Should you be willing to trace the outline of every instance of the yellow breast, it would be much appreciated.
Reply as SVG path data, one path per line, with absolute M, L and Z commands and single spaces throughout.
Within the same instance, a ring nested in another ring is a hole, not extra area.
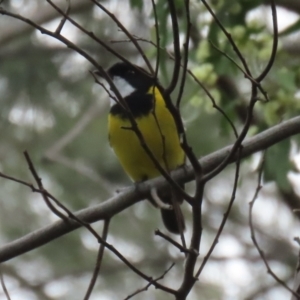
M 168 170 L 172 170 L 178 167 L 184 163 L 184 153 L 180 146 L 179 138 L 175 122 L 171 114 L 166 106 L 161 94 L 156 87 L 154 91 L 155 96 L 154 111 L 146 115 L 136 118 L 137 125 L 144 138 L 147 145 L 162 167 Z M 119 116 L 109 114 L 109 134 L 110 144 L 127 174 L 131 177 L 134 182 L 157 177 L 160 173 L 155 166 L 143 148 L 137 136 L 132 130 L 125 129 L 121 127 L 130 128 L 131 124 L 129 120 L 120 118 Z M 153 94 L 153 86 L 148 93 Z

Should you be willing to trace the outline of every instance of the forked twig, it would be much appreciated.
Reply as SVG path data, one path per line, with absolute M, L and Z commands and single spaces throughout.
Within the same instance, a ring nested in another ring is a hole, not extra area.
M 148 289 L 151 285 L 151 283 L 149 283 L 143 288 L 139 289 L 135 292 L 125 298 L 124 300 L 127 300 L 142 292 L 147 291 Z M 176 263 L 172 263 L 170 267 L 165 271 L 164 272 L 162 275 L 152 280 L 157 282 L 159 280 L 163 279 L 166 274 L 172 269 L 175 264 Z
M 63 25 L 64 26 L 67 19 L 65 18 L 67 17 L 63 17 L 60 23 L 55 31 L 56 34 L 60 34 L 62 29 L 63 29 Z M 67 6 L 66 10 L 65 15 L 69 15 L 71 7 L 70 0 L 66 0 L 67 2 Z

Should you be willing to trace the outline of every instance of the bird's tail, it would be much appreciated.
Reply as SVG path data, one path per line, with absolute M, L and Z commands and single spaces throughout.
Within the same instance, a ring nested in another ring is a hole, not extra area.
M 174 209 L 170 210 L 165 209 L 161 209 L 161 213 L 163 222 L 165 226 L 170 232 L 175 234 L 179 234 L 185 230 L 185 224 L 183 215 L 179 205 L 178 203 L 178 208 L 175 214 L 175 210 Z
M 181 210 L 180 205 L 183 201 L 183 200 L 176 192 L 176 191 L 170 188 L 166 192 L 166 189 L 163 193 L 159 193 L 159 196 L 161 200 L 165 203 L 172 205 L 173 209 L 161 209 L 161 213 L 163 222 L 165 226 L 170 232 L 175 234 L 179 234 L 185 230 L 185 223 L 183 214 Z

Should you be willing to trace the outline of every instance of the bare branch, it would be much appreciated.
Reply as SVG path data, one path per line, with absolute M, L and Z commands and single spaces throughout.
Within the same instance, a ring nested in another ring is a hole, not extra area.
M 166 180 L 160 177 L 140 184 L 136 187 L 130 187 L 120 194 L 111 198 L 101 204 L 73 213 L 77 218 L 86 223 L 91 223 L 111 217 L 128 207 L 147 197 L 151 188 L 155 187 L 159 189 L 168 186 Z M 20 255 L 47 243 L 82 226 L 71 219 L 66 222 L 60 220 L 26 235 L 0 248 L 0 263 Z M 300 116 L 294 118 L 276 125 L 253 137 L 246 139 L 243 143 L 243 148 L 241 154 L 242 159 L 254 153 L 265 149 L 293 135 L 300 133 Z M 231 145 L 210 154 L 200 159 L 204 174 L 210 171 L 220 164 L 228 154 L 233 146 Z M 171 173 L 173 179 L 178 182 L 187 182 L 194 179 L 194 172 L 191 166 L 186 167 L 175 171 Z M 18 182 L 28 187 L 33 187 L 29 183 Z M 233 162 L 237 160 L 237 156 L 233 156 L 229 162 Z M 8 179 L 7 175 L 0 173 L 0 177 Z

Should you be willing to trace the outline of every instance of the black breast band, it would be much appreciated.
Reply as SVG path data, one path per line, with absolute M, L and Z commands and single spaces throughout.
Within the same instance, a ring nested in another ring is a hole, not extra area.
M 138 118 L 147 115 L 152 110 L 154 105 L 153 100 L 153 96 L 152 94 L 148 94 L 137 92 L 135 92 L 129 96 L 125 97 L 124 99 L 126 102 L 134 117 L 134 118 Z M 123 119 L 128 119 L 128 115 L 126 111 L 122 108 L 122 106 L 116 103 L 111 107 L 110 112 L 113 115 L 121 117 Z

